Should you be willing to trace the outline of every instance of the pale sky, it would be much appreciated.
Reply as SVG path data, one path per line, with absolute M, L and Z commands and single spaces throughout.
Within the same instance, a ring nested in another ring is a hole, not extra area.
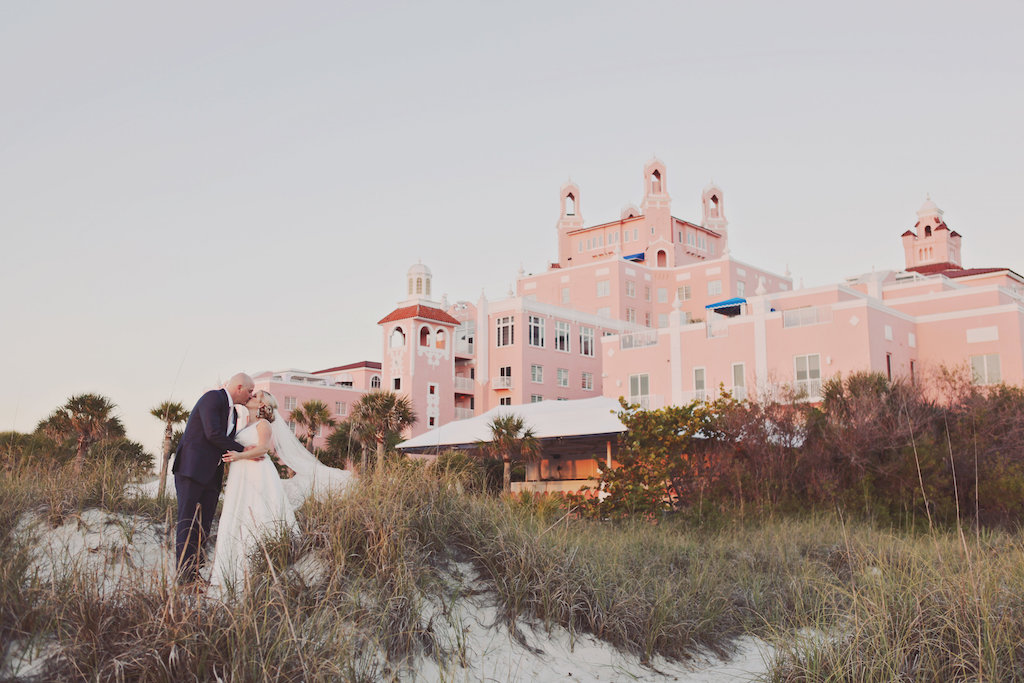
M 240 370 L 316 369 L 382 356 L 378 321 L 404 296 L 404 272 L 419 259 L 433 270 L 435 291 L 451 299 L 503 298 L 520 268 L 536 273 L 555 257 L 559 186 L 571 177 L 581 188 L 581 210 L 587 225 L 617 219 L 623 205 L 640 202 L 643 164 L 656 154 L 666 165 L 674 216 L 699 222 L 699 192 L 712 179 L 723 189 L 733 256 L 814 287 L 870 270 L 903 267 L 900 237 L 928 192 L 964 240 L 964 265 L 1024 268 L 1024 59 L 1022 2 L 549 2 L 269 3 L 8 2 L 0 5 L 0 363 L 0 429 L 26 431 L 73 393 L 100 392 L 118 404 L 130 436 L 156 452 L 163 431 L 147 410 L 169 397 L 191 407 L 202 391 Z

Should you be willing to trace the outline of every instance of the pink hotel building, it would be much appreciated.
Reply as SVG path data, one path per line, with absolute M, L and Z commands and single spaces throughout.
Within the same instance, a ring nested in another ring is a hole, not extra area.
M 917 213 L 917 223 L 903 234 L 904 269 L 869 273 L 826 286 L 794 289 L 791 279 L 731 257 L 723 191 L 711 184 L 702 192 L 702 218 L 698 224 L 672 216 L 665 165 L 654 159 L 644 167 L 642 204 L 625 208 L 617 220 L 590 226 L 583 225 L 580 188 L 571 183 L 562 186 L 557 231 L 558 257 L 542 274 L 518 276 L 515 294 L 505 299 L 449 302 L 432 300 L 432 272 L 420 263 L 408 270 L 405 300 L 382 320 L 382 363 L 361 362 L 311 373 L 292 371 L 259 375 L 257 384 L 275 393 L 285 411 L 313 397 L 326 401 L 341 419 L 360 394 L 382 386 L 410 396 L 419 419 L 409 436 L 504 405 L 539 401 L 623 396 L 650 409 L 716 395 L 720 384 L 739 397 L 788 385 L 815 400 L 826 377 L 864 370 L 909 377 L 938 365 L 969 364 L 978 384 L 1024 381 L 1024 278 L 1008 268 L 963 268 L 960 235 L 945 224 L 942 212 L 929 198 Z

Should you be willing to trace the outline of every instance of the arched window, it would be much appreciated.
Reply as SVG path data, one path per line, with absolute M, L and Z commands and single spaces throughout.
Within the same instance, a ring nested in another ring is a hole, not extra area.
M 405 346 L 405 335 L 403 331 L 400 327 L 396 327 L 393 331 L 390 337 L 390 348 L 400 348 Z
M 427 278 L 425 282 L 425 293 L 427 297 L 431 296 L 431 279 Z
M 371 378 L 370 385 L 371 389 L 379 389 L 381 386 L 381 380 L 380 376 L 375 375 Z
M 715 217 L 716 219 L 719 215 L 719 198 L 713 194 L 710 198 L 710 217 Z
M 425 326 L 421 328 L 419 335 L 419 346 L 430 346 L 430 331 L 428 327 Z
M 657 267 L 662 268 L 667 267 L 667 256 L 665 250 L 659 250 L 657 253 Z
M 446 349 L 446 335 L 444 329 L 438 329 L 435 334 L 435 347 L 439 349 Z
M 575 199 L 573 193 L 569 193 L 566 195 L 565 208 L 566 206 L 565 215 L 570 216 L 575 215 Z
M 926 226 L 925 229 L 925 236 L 929 238 L 932 234 L 932 230 L 930 226 Z
M 423 294 L 423 277 L 416 277 L 416 294 Z
M 413 278 L 410 277 L 408 280 L 408 295 L 412 295 L 413 293 L 414 286 L 413 282 Z
M 660 194 L 662 191 L 662 180 L 660 172 L 658 170 L 654 170 L 651 175 L 651 194 Z

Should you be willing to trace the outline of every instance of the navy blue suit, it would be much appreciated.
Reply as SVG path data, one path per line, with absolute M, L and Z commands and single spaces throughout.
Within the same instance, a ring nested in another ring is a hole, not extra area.
M 229 418 L 233 409 L 226 392 L 222 389 L 208 391 L 199 400 L 191 412 L 181 439 L 177 448 L 173 468 L 178 504 L 178 512 L 176 540 L 179 580 L 185 584 L 197 579 L 197 572 L 203 561 L 203 546 L 209 535 L 220 492 L 224 469 L 222 457 L 226 451 L 243 451 L 243 446 L 234 440 L 234 426 L 229 430 Z

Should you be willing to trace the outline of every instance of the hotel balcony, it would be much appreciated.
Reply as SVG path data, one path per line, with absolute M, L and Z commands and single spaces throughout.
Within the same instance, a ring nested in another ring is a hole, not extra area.
M 474 417 L 475 413 L 473 408 L 466 408 L 454 407 L 454 419 L 459 420 L 468 419 Z
M 468 377 L 455 376 L 454 381 L 454 389 L 456 393 L 467 394 L 471 394 L 475 393 L 475 380 Z
M 454 344 L 454 355 L 461 357 L 472 357 L 474 354 L 474 350 L 475 346 L 474 342 L 461 340 L 456 340 Z
M 492 378 L 492 387 L 496 390 L 511 390 L 513 386 L 513 378 L 509 376 L 500 376 Z

